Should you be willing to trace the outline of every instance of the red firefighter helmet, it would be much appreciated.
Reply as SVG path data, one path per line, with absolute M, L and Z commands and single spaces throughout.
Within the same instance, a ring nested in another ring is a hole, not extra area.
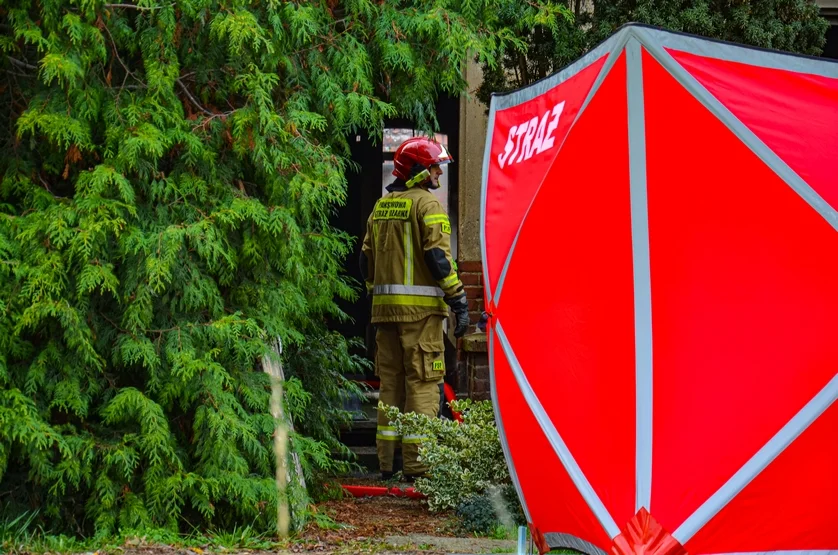
M 414 165 L 418 164 L 428 169 L 433 165 L 440 165 L 454 162 L 444 146 L 425 137 L 414 137 L 405 141 L 399 146 L 394 155 L 394 168 L 393 175 L 406 181 L 412 177 L 411 172 Z

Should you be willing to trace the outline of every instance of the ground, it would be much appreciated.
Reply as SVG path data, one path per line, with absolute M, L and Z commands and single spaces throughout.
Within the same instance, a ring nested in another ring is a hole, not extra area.
M 421 553 L 427 555 L 441 553 L 486 553 L 513 552 L 516 548 L 514 542 L 465 537 L 455 517 L 451 513 L 431 514 L 420 500 L 391 497 L 369 497 L 365 498 L 353 498 L 323 503 L 317 508 L 345 527 L 325 531 L 311 524 L 304 532 L 301 543 L 291 546 L 291 551 L 307 553 L 316 552 L 356 553 L 368 552 L 385 553 Z
M 514 541 L 469 537 L 460 527 L 457 519 L 451 513 L 431 514 L 421 500 L 387 496 L 383 497 L 348 498 L 323 502 L 316 506 L 317 519 L 325 526 L 318 526 L 314 521 L 295 539 L 282 545 L 259 539 L 244 542 L 251 549 L 228 549 L 206 545 L 190 545 L 178 546 L 160 545 L 143 538 L 130 540 L 119 546 L 85 555 L 213 555 L 217 554 L 278 555 L 314 554 L 329 555 L 369 554 L 382 555 L 425 555 L 513 553 L 517 549 Z
M 317 509 L 346 527 L 334 530 L 320 529 L 311 523 L 302 536 L 308 541 L 333 543 L 348 539 L 380 538 L 397 535 L 420 534 L 449 537 L 457 536 L 457 523 L 451 514 L 431 514 L 419 500 L 393 497 L 382 497 L 352 498 L 322 503 Z

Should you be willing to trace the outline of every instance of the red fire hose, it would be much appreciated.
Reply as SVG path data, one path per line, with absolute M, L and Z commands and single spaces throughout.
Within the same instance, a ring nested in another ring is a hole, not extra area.
M 427 496 L 417 491 L 412 487 L 403 489 L 396 487 L 371 486 L 357 485 L 342 485 L 341 487 L 350 494 L 355 497 L 364 497 L 387 496 L 404 497 L 414 499 L 423 499 Z
M 404 497 L 414 499 L 425 499 L 427 496 L 410 487 L 403 489 L 396 487 L 372 486 L 358 485 L 346 485 L 342 484 L 341 487 L 348 493 L 354 497 L 364 497 L 387 496 Z M 443 388 L 444 395 L 447 402 L 456 401 L 456 396 L 450 385 L 446 383 Z M 463 420 L 460 413 L 452 410 L 452 416 L 456 421 L 461 423 Z M 379 382 L 371 380 L 364 380 L 364 383 L 372 387 L 377 387 Z
M 445 383 L 443 388 L 445 397 L 447 402 L 451 402 L 457 399 L 452 387 L 449 384 Z M 462 423 L 463 420 L 461 414 L 451 409 L 451 411 L 455 421 Z

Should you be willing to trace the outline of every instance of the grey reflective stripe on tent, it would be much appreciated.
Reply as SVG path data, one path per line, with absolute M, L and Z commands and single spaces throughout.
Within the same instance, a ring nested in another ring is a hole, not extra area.
M 510 476 L 522 507 L 527 522 L 532 522 L 531 516 L 523 494 L 512 457 L 508 444 L 501 416 L 501 412 L 497 396 L 497 387 L 495 373 L 494 331 L 489 327 L 489 348 L 490 384 L 491 397 L 495 418 L 497 428 L 502 449 L 507 466 L 510 472 Z
M 545 93 L 564 82 L 592 64 L 603 56 L 616 51 L 618 55 L 628 37 L 627 33 L 622 32 L 615 35 L 590 51 L 579 59 L 553 75 L 544 78 L 522 89 L 492 96 L 492 107 L 496 110 L 503 110 L 517 106 Z M 598 88 L 599 84 L 595 81 L 594 87 Z
M 559 72 L 523 89 L 500 95 L 493 95 L 490 102 L 486 141 L 482 169 L 481 206 L 480 210 L 481 222 L 485 222 L 487 198 L 487 182 L 491 155 L 492 135 L 494 131 L 495 115 L 497 111 L 507 109 L 528 101 L 559 85 L 593 63 L 608 52 L 609 56 L 584 101 L 556 153 L 560 152 L 564 142 L 614 64 L 628 38 L 628 30 L 624 29 L 599 45 L 577 61 Z M 484 279 L 484 291 L 488 302 L 497 301 L 495 290 L 499 289 L 518 236 L 517 232 L 506 259 L 496 288 L 489 275 L 485 231 L 485 226 L 480 225 L 481 250 Z M 540 184 L 533 197 L 537 196 Z M 527 218 L 525 213 L 522 223 Z
M 633 25 L 627 28 L 644 44 L 658 44 L 665 48 L 686 52 L 700 56 L 765 68 L 791 71 L 834 78 L 838 78 L 838 63 L 831 63 L 825 59 L 775 51 L 771 51 L 709 39 L 704 39 L 658 29 L 637 25 Z
M 838 213 L 770 148 L 760 139 L 727 108 L 661 47 L 653 43 L 642 44 L 668 72 L 694 97 L 729 129 L 761 160 L 834 228 L 838 231 Z
M 653 383 L 651 279 L 647 195 L 645 115 L 641 47 L 638 41 L 632 37 L 627 46 L 627 81 L 630 193 L 634 296 L 636 397 L 636 492 L 635 511 L 644 507 L 651 512 L 652 462 L 652 431 Z
M 488 174 L 491 154 L 492 136 L 494 131 L 495 119 L 495 115 L 494 98 L 490 103 L 490 109 L 487 128 L 487 134 L 482 165 L 480 218 L 479 233 L 481 245 L 481 251 L 483 274 L 484 292 L 487 304 L 486 308 L 488 311 L 488 304 L 492 302 L 492 291 L 488 268 L 485 230 Z
M 569 534 L 563 533 L 544 533 L 545 541 L 550 549 L 572 549 L 590 555 L 609 555 L 605 551 L 593 544 Z
M 481 199 L 481 239 L 486 296 L 497 304 L 527 211 L 519 226 L 494 291 L 489 278 L 485 229 L 488 173 L 496 111 L 515 106 L 541 95 L 574 75 L 608 52 L 609 57 L 547 169 L 547 175 L 579 118 L 624 48 L 627 56 L 627 88 L 629 107 L 631 214 L 634 275 L 635 314 L 637 451 L 636 506 L 649 508 L 651 496 L 652 398 L 651 291 L 645 156 L 645 118 L 642 75 L 641 46 L 694 97 L 740 139 L 746 146 L 834 228 L 838 231 L 838 213 L 775 153 L 668 53 L 670 49 L 715 59 L 838 79 L 838 64 L 803 56 L 768 51 L 675 33 L 634 24 L 622 27 L 619 32 L 568 68 L 529 87 L 492 98 L 487 139 L 484 154 Z M 673 537 L 684 544 L 720 511 L 838 398 L 838 380 L 838 375 L 726 483 L 674 532 Z M 531 387 L 503 331 L 501 323 L 495 320 L 497 335 L 519 388 L 549 442 L 587 504 L 612 539 L 621 532 L 568 449 Z M 493 339 L 490 334 L 490 359 L 493 401 L 501 440 L 513 482 L 530 521 L 529 514 L 509 450 L 497 400 Z M 542 532 L 549 547 L 575 549 L 591 555 L 604 555 L 603 551 L 590 543 L 565 533 Z M 742 554 L 732 553 L 716 555 L 838 555 L 836 550 L 805 550 Z M 543 184 L 543 180 L 532 197 L 535 201 Z
M 528 381 L 503 330 L 501 323 L 497 321 L 495 325 L 500 343 L 519 388 L 545 436 L 571 479 L 592 512 L 608 535 L 613 538 L 619 534 L 620 530 L 613 518 L 595 491 L 550 419 L 537 396 Z
M 838 555 L 838 550 L 783 550 L 781 551 L 746 552 L 716 553 L 709 553 L 705 555 Z
M 810 187 L 722 105 L 666 52 L 665 47 L 702 56 L 764 67 L 838 78 L 838 63 L 830 63 L 825 60 L 787 53 L 769 51 L 676 33 L 639 24 L 629 24 L 620 28 L 617 33 L 565 69 L 532 85 L 513 92 L 493 96 L 491 101 L 486 146 L 484 152 L 481 200 L 481 220 L 485 222 L 488 172 L 495 115 L 496 111 L 516 106 L 540 95 L 567 80 L 607 52 L 613 57 L 619 54 L 629 39 L 635 38 L 680 82 L 708 108 L 708 99 L 698 96 L 696 85 L 718 105 L 713 112 L 719 118 L 776 173 L 791 186 L 838 230 L 838 216 Z M 492 283 L 488 271 L 485 226 L 481 225 L 480 231 L 486 296 L 488 301 L 497 303 L 506 269 L 517 241 L 517 234 L 496 285 Z M 610 68 L 604 67 L 577 115 L 577 120 L 593 96 Z M 729 115 L 721 117 L 718 107 Z M 573 129 L 574 122 L 565 138 Z M 680 71 L 672 67 L 673 62 Z M 561 151 L 561 144 L 556 155 Z
M 838 374 L 810 401 L 715 493 L 690 516 L 686 519 L 672 535 L 683 545 L 688 541 L 708 522 L 715 516 L 758 475 L 838 399 Z
M 598 54 L 589 60 L 587 56 L 556 75 L 556 79 L 548 78 L 543 81 L 552 83 L 544 92 L 560 84 L 587 67 L 607 52 L 609 53 L 608 57 L 605 62 L 558 148 L 549 164 L 540 184 L 536 189 L 530 204 L 523 217 L 506 257 L 494 291 L 492 291 L 486 263 L 484 228 L 481 225 L 481 237 L 483 245 L 485 290 L 490 303 L 493 298 L 496 305 L 499 301 L 501 292 L 513 253 L 519 237 L 523 223 L 540 191 L 545 179 L 571 133 L 592 99 L 599 89 L 619 57 L 630 36 L 626 31 L 613 37 L 592 51 L 590 54 Z M 488 137 L 484 163 L 484 185 L 488 178 L 488 170 L 491 142 L 491 137 Z M 509 108 L 532 99 L 543 92 L 522 99 L 518 97 L 516 102 L 503 107 Z M 494 126 L 495 98 L 493 96 L 489 132 L 493 132 Z M 482 217 L 485 217 L 485 198 L 487 193 L 485 185 L 482 189 Z M 530 93 L 530 88 L 520 91 Z M 507 98 L 507 96 L 501 96 L 498 100 Z M 514 97 L 516 93 L 508 95 Z

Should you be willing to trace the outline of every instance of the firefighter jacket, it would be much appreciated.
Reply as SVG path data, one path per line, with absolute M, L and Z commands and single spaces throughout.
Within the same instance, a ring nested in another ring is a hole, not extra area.
M 414 322 L 432 315 L 448 316 L 447 300 L 463 295 L 464 288 L 457 274 L 457 270 L 450 251 L 450 222 L 440 203 L 431 192 L 421 186 L 389 193 L 379 200 L 368 220 L 360 260 L 361 270 L 368 292 L 372 294 L 372 323 L 395 322 Z

